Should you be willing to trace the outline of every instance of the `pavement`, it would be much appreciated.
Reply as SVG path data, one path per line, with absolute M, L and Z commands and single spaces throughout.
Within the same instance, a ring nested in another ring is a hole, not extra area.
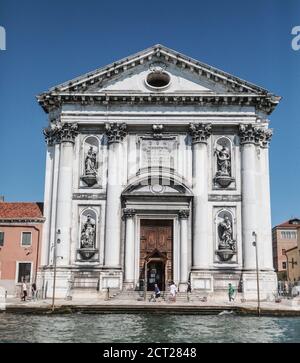
M 188 314 L 217 314 L 221 312 L 235 312 L 239 314 L 249 314 L 253 315 L 257 314 L 257 301 L 235 301 L 231 302 L 220 299 L 203 302 L 199 301 L 178 301 L 174 302 L 158 301 L 154 302 L 120 299 L 114 299 L 108 300 L 96 298 L 80 298 L 72 300 L 56 299 L 54 313 L 70 313 L 74 312 L 93 313 L 131 313 L 146 312 Z M 292 299 L 284 299 L 279 303 L 268 301 L 262 301 L 260 305 L 261 307 L 261 315 L 282 316 L 300 316 L 300 297 Z M 22 313 L 52 313 L 52 299 L 23 302 L 16 298 L 6 298 L 5 312 Z

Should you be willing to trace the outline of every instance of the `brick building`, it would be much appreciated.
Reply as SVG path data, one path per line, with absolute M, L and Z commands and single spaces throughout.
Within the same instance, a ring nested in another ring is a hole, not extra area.
M 298 231 L 300 227 L 300 219 L 294 218 L 276 226 L 272 230 L 273 257 L 275 271 L 278 273 L 279 278 L 284 279 L 287 277 L 287 262 L 286 251 L 291 249 L 297 246 L 297 237 Z

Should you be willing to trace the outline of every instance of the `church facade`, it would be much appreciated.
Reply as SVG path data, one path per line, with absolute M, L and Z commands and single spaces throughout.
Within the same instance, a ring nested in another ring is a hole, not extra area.
M 256 295 L 256 251 L 262 297 L 271 297 L 276 288 L 276 276 L 273 269 L 271 232 L 268 147 L 272 135 L 268 118 L 281 98 L 264 89 L 160 45 L 155 46 L 53 88 L 38 96 L 38 101 L 49 116 L 49 125 L 44 131 L 47 147 L 44 211 L 46 220 L 43 232 L 40 281 L 49 296 L 52 292 L 54 266 L 56 265 L 56 296 L 65 297 L 78 289 L 87 295 L 95 291 L 99 294 L 109 288 L 119 290 L 153 289 L 156 282 L 163 291 L 172 280 L 185 292 L 189 280 L 192 288 L 216 296 L 227 291 L 230 282 L 248 299 Z

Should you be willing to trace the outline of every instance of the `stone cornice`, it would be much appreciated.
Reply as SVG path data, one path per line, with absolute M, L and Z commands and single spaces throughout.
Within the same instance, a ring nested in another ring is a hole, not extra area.
M 25 224 L 23 223 L 30 224 L 41 224 L 45 222 L 45 218 L 28 218 L 30 219 L 22 218 L 16 218 L 10 219 L 12 218 L 7 219 L 3 218 L 0 218 L 0 225 L 4 225 L 9 224 L 9 225 L 18 224 Z
M 75 139 L 75 138 L 78 134 L 78 124 L 76 123 L 51 123 L 49 127 L 44 129 L 43 132 L 48 146 L 51 146 L 57 143 L 68 142 L 74 143 Z
M 117 123 L 110 123 L 106 124 L 106 134 L 108 141 L 109 144 L 121 142 L 123 140 L 127 133 L 126 131 L 127 129 L 127 125 L 124 123 L 119 124 Z
M 240 141 L 241 145 L 248 144 L 253 144 L 257 146 L 259 146 L 263 148 L 267 148 L 269 145 L 273 133 L 272 129 L 269 129 L 261 127 L 256 126 L 252 124 L 248 124 L 246 125 L 240 125 L 239 127 L 239 131 Z
M 274 109 L 280 100 L 275 98 L 271 95 L 243 94 L 206 94 L 174 93 L 170 94 L 166 93 L 107 93 L 73 93 L 61 94 L 53 92 L 39 96 L 39 102 L 47 113 L 58 108 L 62 107 L 63 104 L 79 104 L 83 106 L 96 104 L 103 105 L 121 104 L 150 105 L 157 105 L 161 104 L 168 105 L 175 105 L 222 106 L 234 105 L 241 106 L 251 106 L 270 114 Z
M 207 139 L 208 139 L 212 132 L 212 125 L 210 124 L 206 124 L 200 123 L 198 124 L 190 124 L 189 129 L 189 133 L 192 137 L 192 140 L 193 144 L 196 143 L 207 143 Z

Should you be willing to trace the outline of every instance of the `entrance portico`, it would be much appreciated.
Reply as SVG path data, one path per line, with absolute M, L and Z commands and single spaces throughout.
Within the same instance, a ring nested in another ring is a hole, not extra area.
M 192 196 L 191 191 L 180 181 L 176 175 L 163 173 L 161 169 L 160 175 L 155 178 L 147 174 L 137 179 L 126 188 L 122 195 L 124 209 L 123 214 L 125 220 L 124 263 L 125 275 L 124 284 L 127 289 L 136 289 L 147 280 L 147 289 L 153 289 L 156 278 L 162 290 L 167 288 L 167 284 L 173 280 L 180 286 L 183 292 L 186 287 L 190 272 L 192 254 L 191 235 L 190 207 Z M 147 275 L 145 280 L 145 264 L 148 265 Z

